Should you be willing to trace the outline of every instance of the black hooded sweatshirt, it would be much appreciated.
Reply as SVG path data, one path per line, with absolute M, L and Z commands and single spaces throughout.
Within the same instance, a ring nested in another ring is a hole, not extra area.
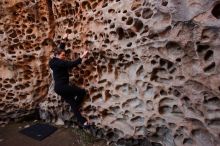
M 83 61 L 81 60 L 83 59 L 79 58 L 73 61 L 68 61 L 59 59 L 59 58 L 54 57 L 49 61 L 49 65 L 50 67 L 53 71 L 53 77 L 55 81 L 55 86 L 58 85 L 62 85 L 60 84 L 65 85 L 63 84 L 68 85 L 69 83 L 69 70 L 78 65 Z

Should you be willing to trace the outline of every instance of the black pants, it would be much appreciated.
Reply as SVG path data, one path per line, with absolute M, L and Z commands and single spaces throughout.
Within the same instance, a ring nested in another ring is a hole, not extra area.
M 81 124 L 83 124 L 86 120 L 81 114 L 79 110 L 80 107 L 83 101 L 85 96 L 86 96 L 86 90 L 84 89 L 82 89 L 76 86 L 71 86 L 67 84 L 56 84 L 55 87 L 55 92 L 63 98 L 61 99 L 65 99 L 63 100 L 70 104 L 71 108 L 71 109 L 76 117 L 78 122 Z

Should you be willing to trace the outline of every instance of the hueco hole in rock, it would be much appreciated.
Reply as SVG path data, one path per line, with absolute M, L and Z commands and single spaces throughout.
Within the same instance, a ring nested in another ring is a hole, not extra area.
M 110 142 L 119 144 L 127 141 L 147 138 L 155 146 L 218 146 L 220 142 L 220 10 L 220 0 L 0 0 L 0 124 L 6 124 L 15 119 L 23 117 L 37 111 L 41 119 L 53 123 L 60 121 L 70 120 L 73 115 L 68 104 L 62 101 L 60 96 L 53 91 L 53 79 L 48 63 L 53 54 L 54 48 L 61 41 L 63 34 L 68 34 L 68 40 L 65 47 L 70 51 L 69 60 L 73 59 L 79 56 L 87 46 L 89 52 L 83 64 L 70 71 L 70 82 L 86 89 L 89 93 L 82 107 L 82 114 L 96 125 L 100 130 L 97 135 L 105 138 Z

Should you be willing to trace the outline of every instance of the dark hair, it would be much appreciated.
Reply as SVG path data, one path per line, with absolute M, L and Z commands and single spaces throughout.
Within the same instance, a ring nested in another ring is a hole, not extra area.
M 57 55 L 59 55 L 63 52 L 67 53 L 66 52 L 64 49 L 56 48 L 54 52 L 55 57 Z

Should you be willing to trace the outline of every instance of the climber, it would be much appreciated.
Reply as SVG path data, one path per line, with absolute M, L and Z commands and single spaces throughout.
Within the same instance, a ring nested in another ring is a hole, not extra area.
M 83 100 L 86 95 L 86 90 L 81 88 L 74 85 L 70 86 L 69 83 L 69 75 L 68 71 L 73 68 L 77 66 L 81 63 L 83 58 L 87 55 L 88 51 L 84 51 L 82 55 L 77 59 L 73 61 L 67 61 L 66 58 L 65 44 L 64 40 L 67 40 L 68 36 L 64 35 L 62 42 L 61 42 L 59 47 L 55 49 L 54 57 L 49 61 L 49 65 L 50 67 L 53 71 L 53 76 L 55 83 L 54 90 L 57 94 L 61 96 L 61 98 L 65 101 L 70 104 L 71 108 L 71 109 L 76 117 L 78 123 L 80 127 L 84 128 L 88 128 L 89 124 L 85 117 L 82 116 L 79 110 L 80 106 L 83 101 Z

